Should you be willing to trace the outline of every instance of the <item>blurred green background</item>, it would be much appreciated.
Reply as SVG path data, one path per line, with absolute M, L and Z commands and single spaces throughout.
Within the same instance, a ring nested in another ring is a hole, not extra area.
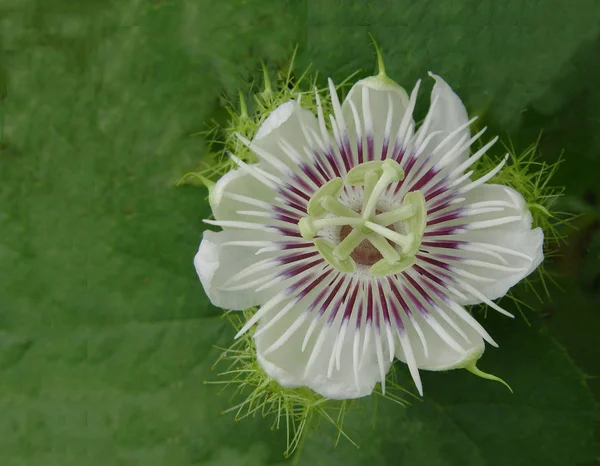
M 600 4 L 595 0 L 481 1 L 221 0 L 0 0 L 0 464 L 8 466 L 169 465 L 175 466 L 268 465 L 523 465 L 590 466 L 598 463 L 596 406 L 600 397 L 600 224 Z M 285 64 L 298 44 L 297 66 L 340 80 L 360 68 L 364 77 L 374 70 L 374 52 L 367 32 L 371 32 L 383 49 L 389 76 L 409 88 L 430 69 L 442 76 L 455 88 L 472 114 L 480 114 L 495 133 L 524 150 L 543 131 L 540 147 L 544 160 L 555 161 L 563 150 L 565 160 L 554 182 L 567 187 L 563 207 L 581 215 L 552 265 L 561 288 L 551 287 L 552 299 L 535 303 L 527 324 L 493 315 L 485 323 L 501 348 L 488 350 L 480 366 L 508 380 L 516 394 L 463 372 L 424 374 L 426 398 L 405 410 L 385 400 L 367 400 L 347 418 L 345 430 L 360 446 L 359 450 L 344 440 L 333 450 L 334 431 L 323 425 L 307 438 L 300 455 L 284 462 L 285 432 L 270 431 L 270 421 L 257 418 L 237 423 L 220 413 L 232 400 L 202 382 L 216 376 L 209 370 L 218 353 L 212 346 L 229 344 L 233 331 L 206 299 L 191 263 L 208 213 L 204 190 L 174 185 L 207 154 L 204 139 L 192 136 L 213 118 L 222 119 L 222 91 L 232 96 L 259 72 L 261 60 L 274 69 Z

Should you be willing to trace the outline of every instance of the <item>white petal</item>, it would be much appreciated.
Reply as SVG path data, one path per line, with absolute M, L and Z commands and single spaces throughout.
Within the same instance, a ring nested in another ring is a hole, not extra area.
M 463 320 L 453 316 L 453 320 L 466 336 L 467 340 L 442 319 L 437 319 L 438 324 L 460 344 L 464 351 L 458 351 L 450 346 L 427 324 L 423 318 L 419 317 L 419 324 L 427 344 L 428 350 L 426 355 L 420 339 L 410 320 L 406 318 L 405 331 L 407 332 L 418 368 L 433 371 L 441 371 L 465 367 L 468 363 L 478 359 L 483 354 L 485 347 L 484 341 L 477 331 Z M 396 356 L 400 361 L 407 362 L 401 344 L 396 344 Z
M 258 148 L 257 155 L 261 161 L 261 168 L 280 177 L 282 172 L 276 166 L 282 163 L 293 172 L 297 169 L 297 165 L 281 147 L 281 143 L 287 143 L 301 158 L 305 157 L 305 147 L 311 147 L 306 137 L 312 129 L 316 134 L 320 133 L 316 117 L 309 111 L 302 108 L 298 101 L 292 100 L 278 106 L 268 117 L 259 128 L 251 144 Z M 274 157 L 275 161 L 269 157 L 265 158 L 264 153 Z
M 353 323 L 348 327 L 341 345 L 341 351 L 336 351 L 340 356 L 340 365 L 339 370 L 334 366 L 330 378 L 328 372 L 337 337 L 340 333 L 339 323 L 335 322 L 329 329 L 316 358 L 308 373 L 306 368 L 323 326 L 322 322 L 317 325 L 306 348 L 302 351 L 303 340 L 312 321 L 312 315 L 280 346 L 272 352 L 266 352 L 302 314 L 305 307 L 301 302 L 290 310 L 287 315 L 262 333 L 261 329 L 275 316 L 277 311 L 262 319 L 257 329 L 256 343 L 257 359 L 266 373 L 284 387 L 307 386 L 322 396 L 332 399 L 347 399 L 363 397 L 371 394 L 376 383 L 380 381 L 380 369 L 378 363 L 376 346 L 373 337 L 366 350 L 362 363 L 358 369 L 358 387 L 355 379 L 353 345 L 355 332 Z M 388 357 L 383 363 L 385 373 L 392 367 Z M 386 354 L 387 346 L 383 340 L 384 349 L 382 354 Z
M 226 220 L 257 221 L 254 219 L 249 219 L 247 216 L 238 214 L 237 211 L 252 210 L 261 210 L 262 202 L 270 206 L 274 201 L 276 195 L 275 191 L 266 186 L 250 175 L 240 169 L 228 171 L 223 177 L 222 176 L 210 191 L 209 201 L 212 212 L 216 220 Z M 260 202 L 252 203 L 241 201 L 239 196 L 243 196 Z
M 513 217 L 520 217 L 520 219 L 506 224 L 473 230 L 447 238 L 491 245 L 488 248 L 505 259 L 501 261 L 491 255 L 469 250 L 451 251 L 452 255 L 458 255 L 467 260 L 483 261 L 501 267 L 495 268 L 468 265 L 459 263 L 455 265 L 475 275 L 493 279 L 491 283 L 462 278 L 489 299 L 494 299 L 504 296 L 510 288 L 534 271 L 543 260 L 543 231 L 539 228 L 532 229 L 532 216 L 522 195 L 512 188 L 500 185 L 483 184 L 465 195 L 466 199 L 461 205 L 485 202 L 503 202 L 512 206 L 500 211 L 473 216 L 470 220 L 476 222 Z M 474 304 L 482 301 L 466 292 L 470 299 L 462 304 Z
M 433 137 L 427 145 L 423 152 L 424 155 L 431 154 L 443 140 L 445 145 L 433 155 L 432 163 L 436 162 L 466 135 L 467 141 L 471 135 L 468 127 L 450 138 L 446 137 L 460 126 L 468 123 L 468 117 L 467 112 L 462 102 L 449 85 L 440 77 L 430 73 L 430 75 L 436 81 L 431 94 L 431 103 L 437 100 L 435 106 L 430 107 L 428 116 L 432 119 L 428 131 L 429 134 L 436 131 L 441 133 Z M 456 154 L 452 159 L 453 162 L 449 165 L 449 170 L 451 170 L 459 165 L 468 158 L 470 151 L 468 148 Z
M 227 230 L 219 232 L 205 230 L 197 253 L 194 259 L 194 265 L 206 294 L 214 305 L 221 308 L 232 310 L 243 310 L 262 303 L 278 291 L 271 288 L 260 292 L 255 291 L 256 287 L 245 290 L 226 291 L 220 289 L 233 275 L 244 268 L 265 258 L 267 254 L 256 256 L 255 254 L 259 247 L 231 246 L 222 244 L 234 241 L 258 241 L 267 239 L 264 232 Z M 269 270 L 253 275 L 253 279 L 268 274 Z
M 360 126 L 363 137 L 362 143 L 364 156 L 366 161 L 367 147 L 366 130 L 371 127 L 373 135 L 375 160 L 381 160 L 383 142 L 386 135 L 386 128 L 389 128 L 389 146 L 387 154 L 391 153 L 397 132 L 409 102 L 408 96 L 404 88 L 390 80 L 377 77 L 370 77 L 359 81 L 353 86 L 342 104 L 342 112 L 350 138 L 352 150 L 356 151 L 356 123 L 350 101 L 358 112 Z M 391 103 L 392 108 L 391 121 L 387 121 Z M 368 101 L 364 101 L 363 97 L 367 97 Z

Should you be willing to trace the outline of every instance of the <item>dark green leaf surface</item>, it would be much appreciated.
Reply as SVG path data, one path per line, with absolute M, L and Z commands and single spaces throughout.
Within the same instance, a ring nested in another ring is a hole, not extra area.
M 415 403 L 404 411 L 396 409 L 390 403 L 380 402 L 375 413 L 371 410 L 353 415 L 346 426 L 348 435 L 354 434 L 361 447 L 359 451 L 345 446 L 327 454 L 325 464 L 355 465 L 364 464 L 407 464 L 416 466 L 459 465 L 583 465 L 594 460 L 593 431 L 581 427 L 594 425 L 594 412 L 585 406 L 592 404 L 591 396 L 587 391 L 582 373 L 575 369 L 564 351 L 538 329 L 497 316 L 485 320 L 498 340 L 501 349 L 488 349 L 479 365 L 506 380 L 514 390 L 514 395 L 501 385 L 480 379 L 464 371 L 436 374 L 427 373 L 424 377 L 425 401 Z M 317 440 L 313 437 L 308 443 L 300 464 L 315 464 L 327 449 L 328 439 Z M 410 386 L 409 377 L 405 377 L 405 386 Z
M 442 1 L 300 1 L 232 0 L 210 1 L 124 0 L 118 1 L 2 0 L 0 8 L 0 464 L 10 466 L 167 465 L 267 465 L 282 462 L 284 432 L 270 432 L 268 421 L 247 419 L 238 424 L 219 412 L 230 405 L 230 399 L 202 381 L 213 378 L 214 344 L 227 345 L 233 333 L 205 297 L 191 264 L 208 210 L 202 190 L 173 187 L 179 176 L 199 162 L 207 149 L 201 138 L 189 136 L 220 113 L 221 90 L 234 91 L 257 70 L 262 59 L 274 66 L 286 62 L 294 45 L 299 44 L 298 63 L 340 80 L 360 67 L 368 75 L 375 63 L 367 32 L 372 32 L 383 48 L 390 76 L 409 87 L 429 69 L 444 76 L 459 92 L 472 112 L 486 113 L 486 123 L 527 146 L 545 128 L 542 146 L 550 159 L 565 148 L 563 178 L 574 203 L 594 204 L 588 193 L 598 193 L 600 101 L 597 66 L 600 6 L 584 0 L 574 6 L 561 1 L 522 2 Z M 297 464 L 509 465 L 584 465 L 593 462 L 594 405 L 581 372 L 551 337 L 521 323 L 495 318 L 488 324 L 502 348 L 488 351 L 481 365 L 509 381 L 517 393 L 462 372 L 425 375 L 427 399 L 405 410 L 382 400 L 375 416 L 370 402 L 347 419 L 346 430 L 362 447 L 358 450 L 343 441 L 335 451 L 327 428 L 308 437 Z M 591 223 L 573 239 L 567 251 L 570 288 L 553 302 L 555 314 L 549 324 L 588 374 L 598 374 L 598 358 L 593 358 L 598 295 L 597 207 L 591 206 Z

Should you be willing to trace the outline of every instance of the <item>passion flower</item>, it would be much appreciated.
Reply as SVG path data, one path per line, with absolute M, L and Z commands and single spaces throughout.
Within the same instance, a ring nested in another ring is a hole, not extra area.
M 249 164 L 230 154 L 239 167 L 225 174 L 211 189 L 210 202 L 214 218 L 205 222 L 222 228 L 221 232 L 205 231 L 194 264 L 205 290 L 214 305 L 233 311 L 259 306 L 237 335 L 258 324 L 254 334 L 257 358 L 263 370 L 283 387 L 306 386 L 328 399 L 347 399 L 369 395 L 378 381 L 383 385 L 394 358 L 406 362 L 419 393 L 423 393 L 419 369 L 439 371 L 460 368 L 473 370 L 484 349 L 484 340 L 496 347 L 494 340 L 464 306 L 483 302 L 504 314 L 511 315 L 493 302 L 536 268 L 543 259 L 543 231 L 532 227 L 532 216 L 522 195 L 511 187 L 486 183 L 500 171 L 507 159 L 479 179 L 472 179 L 472 167 L 498 139 L 494 138 L 471 155 L 471 148 L 486 130 L 470 135 L 471 121 L 460 99 L 440 76 L 429 74 L 435 81 L 428 114 L 417 130 L 413 116 L 420 80 L 409 95 L 386 75 L 380 60 L 380 74 L 357 82 L 340 104 L 333 82 L 329 81 L 333 114 L 325 116 L 316 91 L 317 115 L 303 108 L 300 99 L 280 104 L 261 125 L 252 141 L 240 136 L 240 140 L 255 153 L 260 162 Z

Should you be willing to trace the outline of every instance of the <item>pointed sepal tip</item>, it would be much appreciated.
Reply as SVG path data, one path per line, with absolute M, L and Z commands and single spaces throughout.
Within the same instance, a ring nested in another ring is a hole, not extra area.
M 487 373 L 479 369 L 476 364 L 476 361 L 474 361 L 469 364 L 463 367 L 468 371 L 473 374 L 481 378 L 489 380 L 498 382 L 502 384 L 512 393 L 514 393 L 512 389 L 508 383 L 502 379 L 492 374 Z

